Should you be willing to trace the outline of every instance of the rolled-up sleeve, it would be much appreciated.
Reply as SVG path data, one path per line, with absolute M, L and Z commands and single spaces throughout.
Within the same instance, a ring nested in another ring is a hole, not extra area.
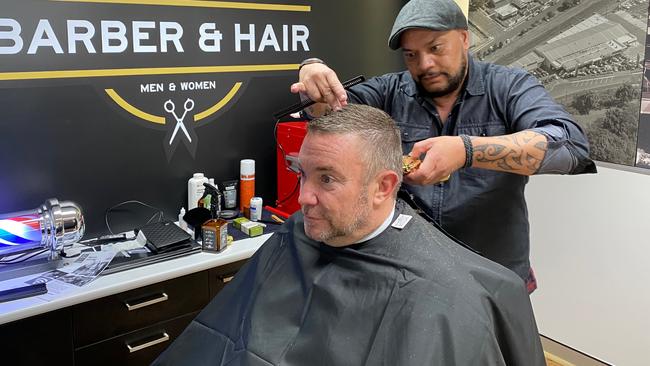
M 522 72 L 512 74 L 513 78 L 509 84 L 509 89 L 506 94 L 505 107 L 513 131 L 532 130 L 545 136 L 548 141 L 547 151 L 539 169 L 536 174 L 571 174 L 596 173 L 596 167 L 594 163 L 589 157 L 589 144 L 584 131 L 564 108 L 554 100 L 542 85 L 532 75 Z

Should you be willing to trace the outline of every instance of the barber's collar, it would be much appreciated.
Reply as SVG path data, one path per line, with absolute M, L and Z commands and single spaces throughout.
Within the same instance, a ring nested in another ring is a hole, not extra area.
M 479 67 L 472 55 L 468 53 L 468 80 L 464 83 L 466 91 L 468 95 L 481 95 L 485 94 L 485 88 L 484 81 L 479 72 Z M 401 90 L 408 95 L 415 98 L 419 93 L 417 85 L 412 77 L 406 77 L 400 85 Z
M 352 245 L 364 242 L 374 238 L 375 237 L 382 233 L 391 223 L 393 219 L 395 212 L 395 204 L 394 202 L 393 207 L 393 208 L 389 213 L 387 217 L 381 225 L 375 230 L 363 238 L 358 241 L 351 244 Z

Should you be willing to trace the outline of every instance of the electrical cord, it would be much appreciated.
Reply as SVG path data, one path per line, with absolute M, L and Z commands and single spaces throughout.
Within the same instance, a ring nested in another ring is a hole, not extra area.
M 160 212 L 154 213 L 151 218 L 147 221 L 145 225 L 151 223 L 153 219 L 157 216 L 158 216 L 158 222 L 162 221 L 164 217 L 163 213 L 161 210 Z
M 164 219 L 164 212 L 158 208 L 138 200 L 129 200 L 117 204 L 109 208 L 105 212 L 105 223 L 108 230 L 111 235 L 114 235 L 109 223 L 109 219 L 108 219 L 110 212 L 119 207 L 129 204 L 138 204 L 152 209 L 156 211 L 146 223 L 147 224 L 152 223 L 156 216 L 158 216 L 158 223 Z
M 296 184 L 290 194 L 287 195 L 284 199 L 280 200 L 278 198 L 276 205 L 280 205 L 292 198 L 297 191 L 300 184 L 301 178 L 299 174 L 297 178 Z
M 277 135 L 277 133 L 278 125 L 280 121 L 280 119 L 277 119 L 274 126 L 274 138 L 276 145 L 280 150 L 283 157 L 283 160 L 286 167 L 289 168 L 286 161 L 286 153 L 282 146 L 279 142 Z

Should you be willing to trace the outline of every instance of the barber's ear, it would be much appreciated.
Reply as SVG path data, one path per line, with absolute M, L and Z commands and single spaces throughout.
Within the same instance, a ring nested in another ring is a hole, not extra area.
M 394 192 L 397 188 L 399 179 L 398 174 L 390 170 L 386 170 L 379 173 L 376 177 L 375 182 L 378 189 L 374 192 L 373 199 L 375 204 L 382 204 L 385 200 L 394 198 Z
M 470 44 L 470 36 L 469 31 L 465 30 L 458 30 L 459 32 L 460 38 L 466 51 L 469 50 Z

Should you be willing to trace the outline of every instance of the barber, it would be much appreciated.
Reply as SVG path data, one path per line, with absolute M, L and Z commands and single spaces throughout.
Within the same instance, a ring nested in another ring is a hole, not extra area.
M 404 151 L 423 160 L 420 168 L 404 177 L 404 187 L 414 202 L 434 221 L 449 233 L 490 259 L 516 272 L 527 284 L 530 293 L 537 287 L 529 262 L 529 226 L 524 188 L 531 174 L 576 174 L 596 172 L 595 164 L 589 158 L 589 145 L 583 130 L 532 75 L 522 70 L 476 61 L 469 53 L 469 35 L 466 17 L 454 0 L 411 0 L 399 11 L 387 43 L 392 50 L 401 49 L 407 71 L 374 77 L 346 92 L 335 72 L 319 59 L 307 59 L 301 64 L 298 83 L 291 85 L 291 91 L 318 102 L 304 112 L 313 117 L 340 109 L 348 103 L 366 104 L 385 110 L 400 127 Z

